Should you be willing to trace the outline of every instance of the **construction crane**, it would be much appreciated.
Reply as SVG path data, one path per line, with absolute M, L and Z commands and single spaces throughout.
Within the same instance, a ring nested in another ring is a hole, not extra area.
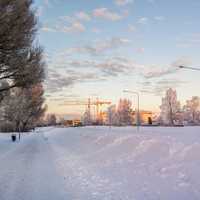
M 82 101 L 76 100 L 78 101 L 74 100 L 76 101 L 64 101 L 64 103 L 60 105 L 65 106 L 86 106 L 89 116 L 90 120 L 91 118 L 91 106 L 95 106 L 96 108 L 96 121 L 98 122 L 100 118 L 100 110 L 101 106 L 105 105 L 109 105 L 112 103 L 109 101 L 103 101 L 98 99 L 100 98 L 98 98 L 94 101 L 93 101 L 89 98 L 88 97 L 88 101 Z

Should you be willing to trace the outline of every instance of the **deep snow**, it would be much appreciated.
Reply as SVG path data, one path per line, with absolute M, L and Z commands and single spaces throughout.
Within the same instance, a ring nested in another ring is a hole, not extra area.
M 38 130 L 34 133 L 26 134 L 23 135 L 21 142 L 12 143 L 8 134 L 0 134 L 0 200 L 94 200 L 165 200 L 191 200 L 200 199 L 200 127 L 169 128 L 153 127 L 143 127 L 138 134 L 135 128 L 130 127 L 124 128 L 94 127 L 84 127 L 82 128 L 47 128 Z

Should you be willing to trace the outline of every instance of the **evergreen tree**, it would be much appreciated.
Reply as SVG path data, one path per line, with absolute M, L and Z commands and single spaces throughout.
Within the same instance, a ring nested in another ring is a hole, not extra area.
M 32 0 L 1 0 L 0 3 L 0 81 L 5 81 L 9 84 L 0 88 L 0 93 L 1 93 L 15 87 L 30 87 L 33 85 L 43 81 L 44 77 L 44 63 L 42 60 L 42 48 L 36 44 L 35 39 L 37 28 L 37 21 L 35 15 L 35 11 L 32 7 Z

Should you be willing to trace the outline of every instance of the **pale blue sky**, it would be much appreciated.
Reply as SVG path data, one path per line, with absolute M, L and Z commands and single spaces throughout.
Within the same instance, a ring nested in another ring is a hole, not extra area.
M 199 61 L 200 39 L 200 0 L 170 0 L 166 1 L 162 0 L 73 0 L 36 0 L 35 4 L 38 9 L 37 13 L 40 23 L 40 30 L 38 36 L 38 40 L 45 49 L 48 68 L 47 90 L 46 94 L 48 98 L 49 112 L 65 113 L 78 112 L 84 109 L 76 107 L 74 110 L 59 106 L 64 100 L 79 99 L 86 99 L 91 96 L 100 98 L 110 100 L 115 104 L 120 97 L 129 97 L 121 92 L 124 89 L 130 89 L 138 91 L 142 90 L 149 91 L 149 93 L 141 92 L 141 105 L 143 109 L 154 110 L 158 110 L 164 92 L 169 86 L 177 89 L 179 99 L 183 103 L 188 98 L 195 95 L 200 95 L 199 84 L 200 86 L 200 72 L 189 71 L 185 70 L 182 71 L 178 70 L 177 65 L 182 64 L 200 67 Z

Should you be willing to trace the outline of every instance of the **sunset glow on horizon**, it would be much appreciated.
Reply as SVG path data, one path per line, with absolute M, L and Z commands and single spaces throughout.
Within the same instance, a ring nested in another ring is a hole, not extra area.
M 199 72 L 179 68 L 178 66 L 181 65 L 200 67 L 199 49 L 200 45 L 200 27 L 199 16 L 200 2 L 196 0 L 187 1 L 187 0 L 168 1 L 154 0 L 110 0 L 94 1 L 80 0 L 73 1 L 67 0 L 36 0 L 35 5 L 37 8 L 37 15 L 40 22 L 40 30 L 38 36 L 38 40 L 45 50 L 45 58 L 47 62 L 47 79 L 45 83 L 45 88 L 46 102 L 48 106 L 48 112 L 65 115 L 80 115 L 85 111 L 85 106 L 62 106 L 63 102 L 68 101 L 77 101 L 97 98 L 110 101 L 114 104 L 117 104 L 120 98 L 127 98 L 133 101 L 133 108 L 137 103 L 137 98 L 133 95 L 123 93 L 124 88 L 139 92 L 141 97 L 141 109 L 159 112 L 159 107 L 161 103 L 161 99 L 168 88 L 173 88 L 177 90 L 178 98 L 183 105 L 187 99 L 193 96 L 200 96 L 200 91 L 197 87 L 200 85 Z

